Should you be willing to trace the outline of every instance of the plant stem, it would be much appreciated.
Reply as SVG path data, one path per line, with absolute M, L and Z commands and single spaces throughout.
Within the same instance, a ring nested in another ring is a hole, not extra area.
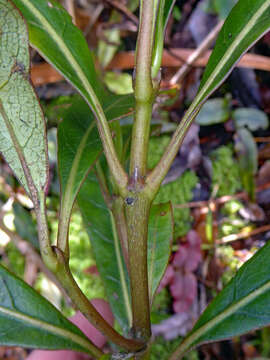
M 106 321 L 89 301 L 83 293 L 75 281 L 67 263 L 65 255 L 59 248 L 55 248 L 55 252 L 58 260 L 58 268 L 55 274 L 59 280 L 69 296 L 73 303 L 92 324 L 107 337 L 111 341 L 120 347 L 126 350 L 131 351 L 136 351 L 140 350 L 144 347 L 143 343 L 137 340 L 129 339 L 123 337 Z
M 122 166 L 118 157 L 116 151 L 112 137 L 110 128 L 105 115 L 102 108 L 100 104 L 97 99 L 95 110 L 94 108 L 97 122 L 97 125 L 102 143 L 105 155 L 109 168 L 119 192 L 125 196 L 126 192 L 126 188 L 128 181 L 128 177 L 125 171 Z
M 101 191 L 102 195 L 107 206 L 111 211 L 112 206 L 112 202 L 113 200 L 108 188 L 105 176 L 103 170 L 99 161 L 96 164 L 95 172 Z
M 151 70 L 153 37 L 154 9 L 155 0 L 141 0 L 139 35 L 138 33 L 136 60 L 135 86 L 134 93 L 136 102 L 135 111 L 134 124 L 132 134 L 130 168 L 130 176 L 135 176 L 139 179 L 143 179 L 146 173 L 147 152 L 148 148 L 150 122 L 152 113 L 152 107 L 155 93 L 152 81 Z
M 133 322 L 133 329 L 137 337 L 145 339 L 149 339 L 151 335 L 149 298 L 148 281 L 147 256 L 147 247 L 148 225 L 149 214 L 151 205 L 151 201 L 144 192 L 131 193 L 129 197 L 127 198 L 125 207 L 127 223 L 128 235 L 129 268 L 130 281 L 131 287 Z
M 147 164 L 148 146 L 153 103 L 155 98 L 157 87 L 155 81 L 153 82 L 151 71 L 152 59 L 154 26 L 157 0 L 140 0 L 140 21 L 136 52 L 136 68 L 134 87 L 134 92 L 136 104 L 135 109 L 134 123 L 132 131 L 130 166 L 130 177 L 128 187 L 129 193 L 125 199 L 125 212 L 127 225 L 128 239 L 129 270 L 131 289 L 133 324 L 133 329 L 137 337 L 145 340 L 149 339 L 151 335 L 149 293 L 148 284 L 147 253 L 148 222 L 152 198 L 148 197 L 148 193 L 144 188 L 144 184 L 147 168 Z

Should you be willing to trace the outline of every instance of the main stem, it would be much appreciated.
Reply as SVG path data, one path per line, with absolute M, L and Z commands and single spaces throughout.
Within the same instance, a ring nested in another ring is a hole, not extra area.
M 153 40 L 153 33 L 155 0 L 141 0 L 139 33 L 138 35 L 136 53 L 136 70 L 134 83 L 135 109 L 134 123 L 132 133 L 130 164 L 130 177 L 128 187 L 129 192 L 125 199 L 125 211 L 128 233 L 128 243 L 129 269 L 132 303 L 133 329 L 135 336 L 144 339 L 145 342 L 151 337 L 150 313 L 147 261 L 147 247 L 148 225 L 149 215 L 152 199 L 144 188 L 147 166 L 148 145 L 152 112 L 152 107 L 155 97 L 156 90 L 153 85 L 151 71 Z
M 150 312 L 148 286 L 147 255 L 147 246 L 148 224 L 149 215 L 151 203 L 150 199 L 144 193 L 137 193 L 127 198 L 126 207 L 126 212 L 128 237 L 129 271 L 131 288 L 133 327 L 136 337 L 146 340 L 150 338 L 151 334 L 150 319 Z
M 143 179 L 146 173 L 147 153 L 148 147 L 150 123 L 155 92 L 153 88 L 151 73 L 152 51 L 153 42 L 152 37 L 152 33 L 154 18 L 154 0 L 141 0 L 142 5 L 140 11 L 140 21 L 139 32 L 137 41 L 136 58 L 135 87 L 134 92 L 136 103 L 135 110 L 134 123 L 132 133 L 130 168 L 130 176 L 135 178 L 135 181 L 139 181 Z

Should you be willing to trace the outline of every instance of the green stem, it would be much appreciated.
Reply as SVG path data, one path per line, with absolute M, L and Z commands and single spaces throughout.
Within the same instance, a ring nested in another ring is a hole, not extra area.
M 41 255 L 44 262 L 47 267 L 53 272 L 54 272 L 58 265 L 58 263 L 54 253 L 51 246 L 48 228 L 46 213 L 45 196 L 44 194 L 40 194 L 40 200 L 37 206 L 35 206 L 35 210 L 37 222 L 38 234 Z
M 131 153 L 130 164 L 130 176 L 133 177 L 135 182 L 144 182 L 143 180 L 146 174 L 147 166 L 147 162 L 148 148 L 150 128 L 150 124 L 152 113 L 152 99 L 150 103 L 146 102 L 142 102 L 137 100 L 136 105 L 134 120 L 134 125 L 132 131 Z
M 133 328 L 136 336 L 145 340 L 149 339 L 151 335 L 149 294 L 148 285 L 147 254 L 148 220 L 152 198 L 148 198 L 148 190 L 144 189 L 144 183 L 147 170 L 147 161 L 150 124 L 152 113 L 152 108 L 158 86 L 155 81 L 153 82 L 151 71 L 153 44 L 153 38 L 156 8 L 157 4 L 157 0 L 140 0 L 140 21 L 136 52 L 136 73 L 134 85 L 135 105 L 135 113 L 132 134 L 130 164 L 130 177 L 128 186 L 129 194 L 126 195 L 125 202 L 125 211 L 128 235 L 129 273 L 130 277 L 132 304 Z
M 128 181 L 128 177 L 125 171 L 122 166 L 118 157 L 116 151 L 112 137 L 110 128 L 102 108 L 98 101 L 96 104 L 95 113 L 97 121 L 97 125 L 102 143 L 107 162 L 111 173 L 118 188 L 121 194 L 126 194 L 126 186 Z
M 107 182 L 102 168 L 100 162 L 98 161 L 96 165 L 95 172 L 104 200 L 108 208 L 111 210 L 112 206 L 112 198 L 108 188 Z
M 73 303 L 92 324 L 107 337 L 111 341 L 120 347 L 126 350 L 131 351 L 136 351 L 141 349 L 145 346 L 143 343 L 137 340 L 129 339 L 125 338 L 115 331 L 113 327 L 106 321 L 89 301 L 83 293 L 75 281 L 67 263 L 65 255 L 59 248 L 55 248 L 55 252 L 57 257 L 58 263 L 58 268 L 55 274 L 61 283 Z
M 130 168 L 130 175 L 139 181 L 142 180 L 146 173 L 146 165 L 148 145 L 150 123 L 152 112 L 152 107 L 155 95 L 155 91 L 153 87 L 151 72 L 153 37 L 152 33 L 154 21 L 154 8 L 155 0 L 141 0 L 139 35 L 138 33 L 136 56 L 136 67 L 135 86 L 134 93 L 136 102 L 134 124 L 132 134 Z
M 137 192 L 139 193 L 131 193 L 126 199 L 126 203 L 125 207 L 127 223 L 128 235 L 129 268 L 132 301 L 133 329 L 137 337 L 142 338 L 146 340 L 150 338 L 151 334 L 150 317 L 150 309 L 148 281 L 147 258 L 147 246 L 148 226 L 149 214 L 151 205 L 151 201 L 146 194 Z

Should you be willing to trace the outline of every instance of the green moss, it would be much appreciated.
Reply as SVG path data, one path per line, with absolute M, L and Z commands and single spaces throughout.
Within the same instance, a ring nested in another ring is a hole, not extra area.
M 216 186 L 218 186 L 217 196 L 232 195 L 242 188 L 240 174 L 238 165 L 236 161 L 233 156 L 233 151 L 231 146 L 222 146 L 216 150 L 212 152 L 210 156 L 212 161 L 212 190 Z
M 173 205 L 174 204 L 183 204 L 188 202 L 192 200 L 193 194 L 192 192 L 198 181 L 196 174 L 192 171 L 187 171 L 180 177 L 172 182 L 162 186 L 154 202 L 159 203 L 171 201 Z M 153 168 L 157 164 L 171 138 L 167 136 L 163 136 L 152 138 L 151 137 L 149 147 L 148 168 Z M 180 209 L 174 208 L 175 236 L 175 238 L 185 235 L 190 229 L 192 220 L 189 209 Z
M 101 280 L 99 276 L 93 275 L 85 272 L 85 270 L 91 266 L 95 266 L 95 261 L 87 233 L 83 229 L 82 216 L 76 211 L 72 216 L 71 220 L 69 237 L 70 251 L 70 267 L 73 274 L 75 278 L 82 290 L 89 299 L 98 298 L 105 298 L 105 294 L 103 285 Z
M 149 151 L 148 162 L 147 164 L 149 169 L 151 169 L 155 167 L 160 159 L 164 151 L 170 140 L 170 137 L 168 136 L 161 136 L 159 137 L 153 137 L 150 139 L 149 146 Z
M 217 248 L 217 255 L 221 262 L 225 267 L 225 270 L 222 275 L 222 282 L 224 286 L 227 284 L 236 273 L 239 265 L 239 260 L 235 257 L 234 253 L 234 249 L 229 245 L 226 246 L 221 246 Z
M 178 338 L 174 340 L 169 341 L 164 339 L 163 337 L 158 337 L 153 344 L 151 350 L 150 360 L 160 360 L 160 359 L 164 360 L 168 360 L 173 351 L 175 350 L 180 343 L 180 339 Z M 183 360 L 199 360 L 199 359 L 197 351 L 192 351 L 186 355 Z

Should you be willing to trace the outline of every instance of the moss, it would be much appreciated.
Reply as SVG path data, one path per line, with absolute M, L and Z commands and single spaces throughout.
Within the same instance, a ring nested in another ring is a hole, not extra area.
M 169 341 L 164 339 L 163 337 L 158 337 L 153 344 L 151 350 L 150 360 L 160 360 L 160 359 L 164 360 L 169 359 L 170 355 L 177 347 L 180 343 L 180 339 L 178 338 L 174 340 Z M 199 359 L 197 351 L 192 351 L 186 355 L 185 356 L 183 360 L 197 360 Z
M 155 167 L 160 159 L 164 151 L 170 140 L 170 137 L 168 136 L 161 136 L 159 137 L 153 137 L 150 139 L 149 146 L 149 151 L 148 162 L 147 164 L 149 169 L 151 169 Z
M 242 188 L 240 175 L 239 168 L 236 160 L 234 159 L 232 147 L 228 145 L 229 146 L 222 146 L 216 150 L 212 152 L 210 156 L 212 161 L 212 190 L 216 186 L 218 186 L 218 190 L 217 195 L 218 197 L 226 195 L 233 195 Z
M 162 186 L 161 187 L 154 202 L 157 203 L 161 203 L 170 201 L 174 204 L 183 204 L 188 202 L 192 200 L 193 194 L 193 190 L 196 185 L 198 181 L 196 174 L 192 171 L 186 171 L 179 178 L 172 182 Z M 149 147 L 148 168 L 153 168 L 157 164 L 165 149 L 171 137 L 165 136 L 161 137 L 151 138 L 150 141 Z M 189 209 L 180 209 L 174 208 L 175 238 L 185 235 L 190 229 L 192 220 Z
M 76 211 L 72 216 L 71 220 L 69 237 L 70 253 L 70 267 L 73 274 L 75 278 L 82 290 L 89 299 L 98 298 L 105 298 L 105 294 L 103 285 L 101 280 L 99 276 L 89 274 L 84 271 L 91 266 L 95 266 L 95 261 L 87 233 L 83 229 L 82 216 Z

